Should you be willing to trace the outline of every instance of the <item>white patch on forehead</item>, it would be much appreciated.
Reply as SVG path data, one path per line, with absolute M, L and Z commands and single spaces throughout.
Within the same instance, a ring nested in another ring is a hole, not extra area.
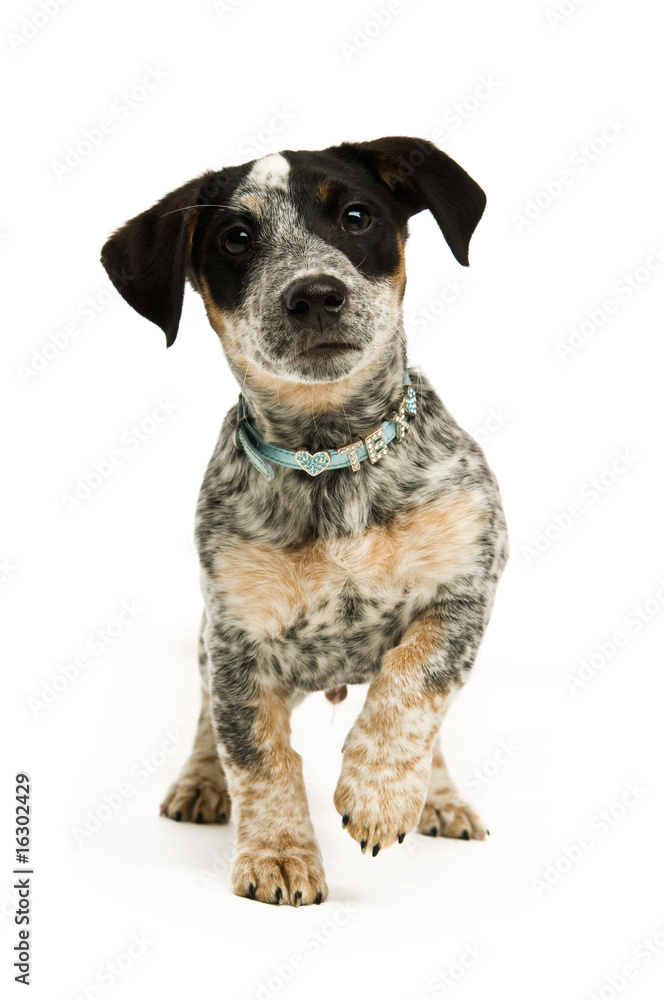
M 290 164 L 282 154 L 274 153 L 263 157 L 257 160 L 248 175 L 246 181 L 247 185 L 282 189 L 287 190 L 287 180 L 290 170 Z

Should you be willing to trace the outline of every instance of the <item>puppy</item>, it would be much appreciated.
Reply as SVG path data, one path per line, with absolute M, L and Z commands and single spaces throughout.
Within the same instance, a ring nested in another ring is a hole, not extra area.
M 349 835 L 374 856 L 415 829 L 432 836 L 482 840 L 488 831 L 479 816 L 462 800 L 447 771 L 437 734 L 448 707 L 468 676 L 491 612 L 497 583 L 508 556 L 507 535 L 497 484 L 478 445 L 454 422 L 425 376 L 408 367 L 402 308 L 405 283 L 404 248 L 410 216 L 429 209 L 457 261 L 468 265 L 468 243 L 486 205 L 484 193 L 460 166 L 426 140 L 389 137 L 315 151 L 285 151 L 193 179 L 120 228 L 103 247 L 101 262 L 130 306 L 163 330 L 169 347 L 177 336 L 186 279 L 198 291 L 242 393 L 224 423 L 200 491 L 195 525 L 205 609 L 200 644 L 203 702 L 192 754 L 161 807 L 174 820 L 226 823 L 232 807 L 238 836 L 231 877 L 234 893 L 262 901 L 297 905 L 321 902 L 328 895 L 323 866 L 308 810 L 300 757 L 290 746 L 290 710 L 310 692 L 325 691 L 332 702 L 343 698 L 348 684 L 369 683 L 366 701 L 343 746 L 343 763 L 333 802 Z

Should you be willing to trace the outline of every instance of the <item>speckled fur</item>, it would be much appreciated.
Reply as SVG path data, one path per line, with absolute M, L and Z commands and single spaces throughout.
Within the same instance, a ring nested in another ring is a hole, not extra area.
M 303 471 L 276 466 L 273 481 L 264 479 L 234 442 L 238 407 L 229 409 L 202 484 L 195 524 L 205 609 L 201 654 L 204 702 L 192 757 L 161 808 L 170 818 L 226 821 L 232 800 L 238 840 L 232 878 L 234 892 L 268 902 L 309 903 L 323 900 L 328 891 L 307 805 L 300 759 L 290 745 L 289 711 L 306 693 L 368 682 L 367 701 L 345 742 L 335 804 L 350 835 L 373 855 L 413 831 L 482 840 L 487 829 L 454 788 L 435 739 L 450 702 L 467 678 L 491 613 L 496 587 L 507 558 L 507 535 L 497 484 L 478 445 L 456 424 L 423 373 L 408 366 L 419 407 L 405 440 L 391 444 L 378 464 L 326 472 L 313 479 Z M 285 152 L 242 168 L 223 198 L 254 214 L 262 248 L 234 305 L 221 302 L 197 246 L 206 246 L 190 221 L 188 231 L 194 250 L 187 274 L 201 294 L 255 424 L 265 439 L 288 448 L 339 448 L 379 424 L 398 404 L 407 357 L 401 309 L 405 279 L 403 257 L 407 215 L 395 208 L 393 271 L 372 271 L 326 240 L 320 227 L 312 226 L 292 190 L 292 176 L 306 177 L 306 154 Z M 285 287 L 298 276 L 322 272 L 340 278 L 349 290 L 349 305 L 340 324 L 357 350 L 315 365 L 304 363 L 282 300 Z M 381 147 L 372 183 L 394 193 L 398 144 L 423 140 L 378 140 L 390 148 L 389 171 Z M 328 204 L 340 182 L 312 169 L 311 188 Z M 430 207 L 452 247 L 442 210 L 421 180 L 425 193 L 409 212 Z M 191 183 L 171 200 L 190 213 Z M 371 143 L 358 148 L 358 156 L 375 152 Z M 150 318 L 150 306 L 131 303 Z M 465 247 L 476 222 L 466 225 Z

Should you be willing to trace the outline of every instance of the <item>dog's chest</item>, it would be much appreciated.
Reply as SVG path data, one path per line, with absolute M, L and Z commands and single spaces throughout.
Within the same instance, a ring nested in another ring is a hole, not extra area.
M 362 668 L 351 661 L 360 659 L 371 674 L 377 658 L 392 644 L 389 637 L 398 634 L 415 608 L 432 599 L 439 586 L 471 571 L 476 563 L 484 523 L 480 499 L 472 492 L 457 492 L 396 515 L 384 525 L 373 525 L 361 533 L 326 539 L 319 538 L 297 547 L 279 548 L 250 542 L 237 536 L 228 536 L 220 543 L 215 560 L 214 581 L 230 617 L 244 633 L 277 660 L 284 673 L 301 672 L 304 659 L 308 662 L 313 686 L 324 686 L 332 681 L 360 679 Z M 337 671 L 345 665 L 351 675 L 340 676 Z

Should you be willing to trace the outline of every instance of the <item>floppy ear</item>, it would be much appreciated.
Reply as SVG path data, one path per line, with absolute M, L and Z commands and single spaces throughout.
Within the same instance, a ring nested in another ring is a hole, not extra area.
M 168 348 L 172 345 L 176 337 L 182 310 L 185 279 L 188 273 L 191 243 L 197 216 L 196 205 L 208 174 L 187 183 L 164 197 L 151 208 L 126 223 L 109 238 L 102 250 L 101 261 L 114 285 L 125 300 L 140 314 L 159 326 L 165 332 Z
M 407 137 L 385 137 L 380 139 L 357 143 L 346 143 L 336 148 L 340 151 L 351 153 L 376 173 L 411 216 L 427 208 L 431 211 L 456 259 L 464 266 L 468 265 L 468 248 L 471 237 L 484 211 L 487 197 L 477 183 L 452 159 L 427 140 Z

